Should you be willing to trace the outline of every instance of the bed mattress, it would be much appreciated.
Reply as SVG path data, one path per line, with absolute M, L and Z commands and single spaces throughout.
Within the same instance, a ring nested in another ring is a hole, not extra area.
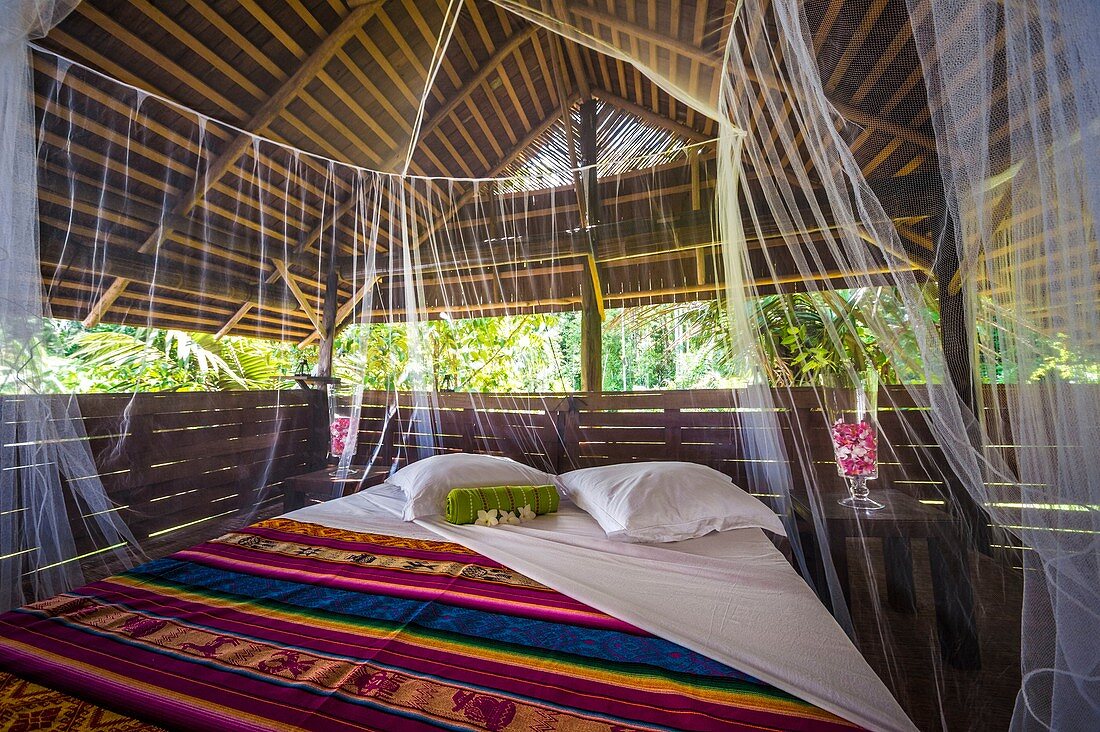
M 0 616 L 0 670 L 13 675 L 0 677 L 0 728 L 33 723 L 27 708 L 11 699 L 36 694 L 39 706 L 97 721 L 87 729 L 137 729 L 142 725 L 201 730 L 365 729 L 584 730 L 850 729 L 860 725 L 746 671 L 578 599 L 471 547 L 494 530 L 480 528 L 480 539 L 446 534 L 447 526 L 399 522 L 388 509 L 383 490 L 361 494 L 259 523 L 122 574 Z M 531 523 L 528 529 L 566 539 L 569 546 L 599 539 L 568 505 L 561 516 Z M 722 555 L 721 542 L 700 542 L 676 550 L 688 556 Z M 492 534 L 493 540 L 520 547 L 532 536 Z M 629 572 L 630 557 L 618 557 Z

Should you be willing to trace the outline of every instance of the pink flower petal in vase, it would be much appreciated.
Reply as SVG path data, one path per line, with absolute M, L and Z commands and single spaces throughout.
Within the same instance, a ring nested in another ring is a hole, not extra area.
M 846 476 L 855 476 L 874 475 L 876 471 L 877 451 L 877 443 L 874 426 L 866 421 L 855 423 L 844 422 L 838 419 L 832 426 L 831 434 L 836 460 L 842 474 Z
M 350 430 L 350 417 L 342 416 L 337 416 L 330 425 L 330 434 L 331 438 L 330 447 L 330 452 L 334 455 L 339 455 L 343 453 L 347 444 L 347 440 Z

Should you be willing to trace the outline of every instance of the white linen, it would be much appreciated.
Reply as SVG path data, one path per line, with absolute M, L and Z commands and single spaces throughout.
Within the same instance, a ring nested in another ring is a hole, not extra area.
M 619 464 L 575 470 L 558 476 L 558 484 L 575 504 L 592 515 L 610 538 L 631 542 L 673 542 L 699 537 L 714 531 L 756 527 L 784 535 L 784 527 L 774 512 L 759 500 L 735 485 L 728 476 L 707 466 L 688 462 L 659 461 Z
M 345 497 L 312 505 L 284 514 L 284 518 L 352 531 L 384 534 L 419 539 L 436 540 L 440 538 L 435 532 L 411 522 L 404 521 L 401 517 L 405 502 L 403 491 L 396 486 L 384 483 Z M 377 496 L 385 500 L 384 505 L 380 506 L 373 500 Z
M 401 518 L 405 497 L 393 487 L 385 484 L 351 496 L 295 511 L 287 517 L 355 531 L 367 531 L 457 542 L 582 602 L 654 634 L 729 665 L 869 729 L 910 731 L 917 729 L 821 603 L 760 529 L 736 529 L 674 543 L 647 545 L 609 540 L 593 518 L 564 498 L 557 513 L 542 516 L 519 526 L 482 527 L 450 525 L 440 515 L 406 523 Z
M 390 476 L 387 482 L 400 487 L 404 492 L 407 499 L 402 516 L 408 521 L 424 516 L 443 513 L 448 493 L 455 488 L 504 486 L 511 485 L 541 485 L 554 484 L 554 476 L 505 457 L 463 453 L 455 453 L 433 456 L 411 463 Z

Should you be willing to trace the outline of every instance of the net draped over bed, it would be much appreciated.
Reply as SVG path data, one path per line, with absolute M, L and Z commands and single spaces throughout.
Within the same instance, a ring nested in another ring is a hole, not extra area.
M 939 675 L 939 659 L 906 659 L 873 575 L 868 580 L 878 629 L 856 628 L 828 550 L 802 544 L 791 497 L 805 495 L 813 531 L 826 535 L 825 504 L 810 443 L 827 427 L 828 388 L 814 390 L 812 416 L 790 425 L 781 406 L 804 381 L 775 371 L 776 356 L 818 321 L 822 345 L 847 356 L 823 368 L 839 381 L 859 382 L 868 363 L 890 370 L 903 387 L 881 392 L 879 409 L 921 404 L 917 427 L 880 434 L 879 452 L 905 451 L 950 473 L 936 495 L 940 507 L 958 517 L 975 549 L 1012 545 L 1023 556 L 1022 679 L 1013 728 L 1086 728 L 1098 722 L 1097 543 L 1100 307 L 1095 210 L 1100 198 L 1098 53 L 1088 37 L 1100 14 L 1087 0 L 912 0 L 885 10 L 912 26 L 912 69 L 894 88 L 922 90 L 904 128 L 890 120 L 900 99 L 866 88 L 845 91 L 883 106 L 871 117 L 834 100 L 844 72 L 821 73 L 819 46 L 802 3 L 786 0 L 683 4 L 682 18 L 655 4 L 496 0 L 515 46 L 534 38 L 545 74 L 503 82 L 528 113 L 526 138 L 480 140 L 484 117 L 443 94 L 474 61 L 464 36 L 475 28 L 467 3 L 433 4 L 404 49 L 374 49 L 358 35 L 382 3 L 346 7 L 329 40 L 356 38 L 358 55 L 340 46 L 286 49 L 303 66 L 295 73 L 271 64 L 271 90 L 240 74 L 234 80 L 255 106 L 226 96 L 212 109 L 191 109 L 125 70 L 95 70 L 35 43 L 72 10 L 73 3 L 2 0 L 0 14 L 18 21 L 0 33 L 0 180 L 0 317 L 4 463 L 0 483 L 0 606 L 13 607 L 81 584 L 77 554 L 138 555 L 147 538 L 131 532 L 100 477 L 105 460 L 68 393 L 80 385 L 55 383 L 45 343 L 54 319 L 132 325 L 128 338 L 89 340 L 81 347 L 103 359 L 116 352 L 136 383 L 148 383 L 166 348 L 189 353 L 214 372 L 222 361 L 250 358 L 242 336 L 282 341 L 319 368 L 337 347 L 350 354 L 336 369 L 344 384 L 390 392 L 393 410 L 376 439 L 400 431 L 408 460 L 434 453 L 442 423 L 441 391 L 476 391 L 464 324 L 477 319 L 509 345 L 479 368 L 529 369 L 550 393 L 604 388 L 555 341 L 554 328 L 620 324 L 626 352 L 630 308 L 710 302 L 736 388 L 738 481 L 768 497 L 787 522 L 795 563 L 819 583 L 842 627 L 879 637 L 890 673 Z M 578 48 L 620 60 L 705 126 L 663 122 L 616 104 L 578 72 Z M 301 72 L 329 89 L 348 74 L 366 89 L 388 77 L 411 92 L 359 112 L 367 131 L 336 143 L 300 121 L 308 111 L 339 131 L 354 123 L 325 94 L 283 94 Z M 879 181 L 859 149 L 884 128 L 921 152 L 912 171 Z M 391 456 L 353 439 L 344 443 L 340 462 L 384 469 Z M 144 428 L 125 408 L 114 452 Z M 264 480 L 234 499 L 247 507 L 271 499 Z M 342 402 L 356 436 L 362 391 L 350 390 Z M 360 59 L 402 53 L 407 63 L 373 66 Z M 268 463 L 278 465 L 286 445 L 268 441 Z M 430 134 L 446 140 L 444 154 L 420 144 Z M 549 88 L 548 107 L 530 90 Z M 764 330 L 768 318 L 788 328 Z

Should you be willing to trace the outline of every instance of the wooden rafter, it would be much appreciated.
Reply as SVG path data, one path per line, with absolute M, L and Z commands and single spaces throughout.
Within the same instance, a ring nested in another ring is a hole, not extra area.
M 480 66 L 475 74 L 463 84 L 461 88 L 438 110 L 429 117 L 421 126 L 421 138 L 435 131 L 444 120 L 466 102 L 469 98 L 499 67 L 517 49 L 534 36 L 539 28 L 533 26 L 529 26 L 515 34 L 502 44 L 485 63 Z
M 219 339 L 225 336 L 235 327 L 237 323 L 251 311 L 254 306 L 252 302 L 246 302 L 234 313 L 226 323 L 222 325 L 215 335 L 215 339 Z
M 653 125 L 672 132 L 693 142 L 703 142 L 711 138 L 694 129 L 662 115 L 657 114 L 648 109 L 604 89 L 592 89 L 592 95 L 596 98 L 631 114 Z
M 603 25 L 624 36 L 633 37 L 662 48 L 713 69 L 720 68 L 721 60 L 718 56 L 693 45 L 637 24 L 628 22 L 587 7 L 572 4 L 567 8 L 571 14 Z M 902 126 L 876 115 L 868 113 L 850 104 L 831 99 L 833 105 L 841 115 L 855 123 L 901 139 L 934 152 L 936 148 L 935 140 L 917 131 Z M 751 80 L 763 86 L 785 94 L 790 92 L 789 86 L 780 80 L 750 70 L 749 76 Z
M 590 97 L 591 92 L 580 54 L 580 50 L 575 42 L 567 40 L 565 47 L 569 64 L 577 81 L 579 91 L 582 101 Z M 566 17 L 566 5 L 565 0 L 552 0 L 555 12 L 560 19 Z
M 311 303 L 301 290 L 292 274 L 284 261 L 277 259 L 272 259 L 273 264 L 289 290 L 295 298 L 310 321 L 318 331 L 323 330 L 323 325 L 320 317 Z
M 368 0 L 350 11 L 336 28 L 283 84 L 250 118 L 247 128 L 252 134 L 262 134 L 300 93 L 353 34 L 378 11 L 385 0 Z M 168 221 L 159 224 L 139 248 L 139 253 L 146 254 L 157 250 L 172 229 L 180 225 L 183 219 L 203 200 L 211 186 L 227 174 L 253 144 L 254 138 L 246 133 L 234 138 L 220 155 L 205 171 L 200 184 L 198 180 L 191 194 L 177 202 Z M 115 280 L 93 306 L 83 322 L 87 328 L 96 325 L 127 285 Z
M 713 53 L 669 35 L 655 31 L 647 27 L 577 3 L 566 3 L 569 14 L 603 26 L 620 35 L 674 52 L 679 55 L 715 68 L 721 60 Z
M 486 178 L 493 178 L 498 176 L 510 165 L 514 162 L 536 141 L 550 129 L 559 122 L 560 116 L 556 110 L 526 134 L 486 176 Z M 445 215 L 438 218 L 436 223 L 422 236 L 418 245 L 422 246 L 444 226 L 466 205 L 472 201 L 476 195 L 478 189 L 472 185 L 469 190 L 456 199 Z M 579 95 L 574 95 L 567 102 L 570 106 L 577 101 Z
M 534 35 L 538 29 L 532 26 L 513 35 L 486 60 L 469 80 L 438 110 L 429 117 L 421 126 L 421 138 L 425 138 L 436 130 L 443 121 L 454 112 L 492 75 L 507 58 Z M 325 233 L 356 206 L 358 198 L 353 191 L 347 198 L 337 204 L 331 215 L 321 221 L 295 244 L 292 250 L 294 255 L 299 255 L 321 240 Z M 383 170 L 388 171 L 401 163 L 405 159 L 406 151 L 399 146 L 383 164 Z M 313 341 L 319 334 L 315 332 L 308 340 Z M 493 171 L 490 176 L 497 174 Z

